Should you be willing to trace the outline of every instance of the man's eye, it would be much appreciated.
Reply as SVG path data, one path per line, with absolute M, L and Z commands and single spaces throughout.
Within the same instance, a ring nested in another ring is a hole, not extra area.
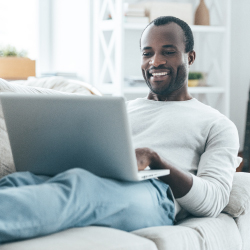
M 175 51 L 165 51 L 164 54 L 170 55 L 175 53 Z
M 143 52 L 143 54 L 141 55 L 145 56 L 149 56 L 150 54 L 151 53 Z

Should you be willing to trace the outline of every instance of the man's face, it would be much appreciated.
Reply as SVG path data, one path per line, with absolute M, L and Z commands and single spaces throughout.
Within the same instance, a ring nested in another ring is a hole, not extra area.
M 174 23 L 158 26 L 150 25 L 144 32 L 141 39 L 141 44 L 142 62 L 141 67 L 143 76 L 148 86 L 152 92 L 158 95 L 168 95 L 179 89 L 187 84 L 188 68 L 192 62 L 189 57 L 189 53 L 185 53 L 184 33 L 180 26 Z

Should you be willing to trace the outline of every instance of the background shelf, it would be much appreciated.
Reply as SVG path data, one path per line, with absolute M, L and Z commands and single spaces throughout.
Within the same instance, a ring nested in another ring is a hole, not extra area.
M 148 87 L 142 84 L 139 84 L 134 86 L 128 85 L 124 79 L 133 76 L 141 75 L 141 53 L 138 47 L 141 34 L 147 25 L 147 23 L 129 23 L 124 21 L 124 4 L 127 0 L 94 0 L 93 9 L 93 36 L 92 55 L 93 61 L 92 80 L 92 84 L 104 94 L 113 95 L 124 96 L 128 99 L 136 98 L 148 94 Z M 210 17 L 210 26 L 196 25 L 191 25 L 190 27 L 194 34 L 196 57 L 195 63 L 190 67 L 190 71 L 204 73 L 205 77 L 205 82 L 211 85 L 208 87 L 190 87 L 189 92 L 194 95 L 197 95 L 198 100 L 218 110 L 222 113 L 229 117 L 230 103 L 230 48 L 231 26 L 230 27 L 231 0 L 222 1 L 208 0 L 206 2 L 209 9 Z M 106 20 L 106 16 L 104 17 L 106 7 L 106 13 L 110 13 L 114 19 Z M 189 3 L 193 4 L 194 10 L 197 6 L 197 0 L 188 0 Z M 186 2 L 186 0 L 179 0 L 179 2 Z M 167 2 L 173 2 L 170 0 L 164 0 Z M 131 4 L 134 1 L 130 0 Z
M 202 32 L 217 33 L 221 33 L 226 31 L 226 30 L 224 26 L 212 26 L 196 25 L 192 25 L 190 26 L 193 32 Z M 147 23 L 124 23 L 124 28 L 127 30 L 144 30 L 144 29 L 147 25 Z M 115 25 L 114 21 L 112 20 L 105 20 L 102 22 L 101 29 L 104 31 L 111 31 L 114 29 Z

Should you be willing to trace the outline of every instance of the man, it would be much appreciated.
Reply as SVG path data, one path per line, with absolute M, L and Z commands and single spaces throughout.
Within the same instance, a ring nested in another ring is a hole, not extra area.
M 228 203 L 234 172 L 239 163 L 237 156 L 239 145 L 237 131 L 234 124 L 216 110 L 199 102 L 189 94 L 187 85 L 189 68 L 194 62 L 196 54 L 193 49 L 194 43 L 191 29 L 185 22 L 173 17 L 160 17 L 153 21 L 144 31 L 141 38 L 142 63 L 141 67 L 143 76 L 150 90 L 147 98 L 138 99 L 128 103 L 128 110 L 132 123 L 133 137 L 137 150 L 137 155 L 144 156 L 145 164 L 141 168 L 149 164 L 151 168 L 169 168 L 171 175 L 159 178 L 171 187 L 176 203 L 176 215 L 183 208 L 187 211 L 198 216 L 217 216 Z M 148 147 L 143 149 L 140 147 Z
M 237 131 L 233 123 L 217 111 L 199 102 L 188 93 L 187 83 L 188 79 L 188 69 L 195 59 L 195 53 L 193 49 L 193 35 L 188 25 L 179 19 L 172 17 L 160 17 L 147 26 L 141 37 L 142 73 L 149 88 L 149 93 L 147 97 L 128 102 L 127 107 L 131 122 L 138 166 L 139 171 L 149 166 L 153 169 L 170 169 L 170 175 L 140 182 L 122 182 L 98 177 L 82 169 L 73 169 L 60 174 L 52 178 L 41 176 L 36 176 L 30 173 L 15 173 L 0 179 L 0 242 L 22 239 L 53 233 L 67 228 L 94 225 L 108 226 L 128 231 L 153 226 L 172 225 L 176 215 L 181 209 L 192 214 L 200 216 L 217 216 L 228 202 L 234 172 L 238 165 L 237 156 L 239 145 Z

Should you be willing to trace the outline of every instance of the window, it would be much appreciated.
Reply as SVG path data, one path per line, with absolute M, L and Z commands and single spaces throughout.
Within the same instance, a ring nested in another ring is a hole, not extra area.
M 0 46 L 11 45 L 15 47 L 19 50 L 25 50 L 28 52 L 28 56 L 32 59 L 37 59 L 38 53 L 38 0 L 0 0 Z

